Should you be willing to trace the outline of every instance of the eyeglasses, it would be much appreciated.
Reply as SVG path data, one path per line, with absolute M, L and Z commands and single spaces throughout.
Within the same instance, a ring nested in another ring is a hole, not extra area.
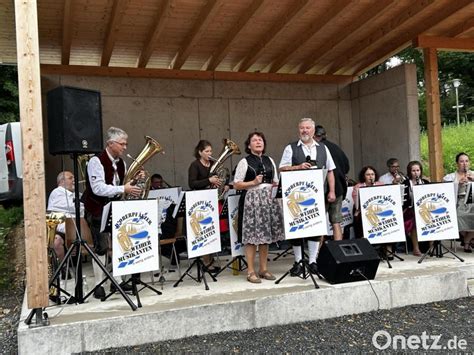
M 125 142 L 126 143 L 121 143 L 116 141 L 112 141 L 115 143 L 123 147 L 125 147 L 129 144 Z
M 398 165 L 394 165 L 390 166 L 390 168 L 400 168 L 400 166 Z

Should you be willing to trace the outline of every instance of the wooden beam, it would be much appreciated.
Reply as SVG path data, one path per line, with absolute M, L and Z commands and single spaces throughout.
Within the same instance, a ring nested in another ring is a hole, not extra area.
M 45 178 L 41 97 L 41 92 L 37 8 L 36 0 L 28 1 L 15 1 L 15 11 L 18 77 L 18 85 L 23 154 L 23 196 L 26 258 L 26 288 L 28 308 L 40 308 L 49 305 L 48 274 L 46 223 L 45 217 L 46 213 Z
M 256 43 L 246 56 L 239 68 L 238 71 L 243 72 L 247 71 L 255 62 L 261 55 L 266 47 L 270 45 L 270 44 L 292 19 L 299 15 L 306 10 L 311 3 L 307 0 L 298 0 L 294 6 L 284 13 L 284 15 L 277 20 L 273 25 L 270 30 L 265 33 L 263 37 L 257 40 Z
M 196 44 L 199 40 L 203 34 L 209 23 L 213 18 L 215 14 L 223 4 L 223 0 L 208 0 L 207 4 L 200 13 L 191 31 L 188 35 L 186 39 L 181 47 L 178 52 L 178 54 L 173 66 L 173 69 L 180 69 L 184 64 Z
M 307 72 L 316 65 L 318 61 L 332 51 L 336 47 L 344 41 L 345 39 L 363 29 L 365 24 L 373 21 L 375 17 L 379 16 L 383 10 L 394 2 L 394 0 L 378 0 L 377 2 L 368 4 L 368 8 L 363 11 L 363 13 L 348 24 L 339 29 L 339 32 L 326 41 L 309 55 L 307 60 L 302 64 L 298 70 L 298 73 L 303 74 Z
M 444 173 L 443 165 L 442 152 L 441 121 L 439 91 L 437 53 L 435 48 L 426 48 L 423 50 L 424 58 L 424 71 L 426 94 L 427 122 L 428 134 L 429 155 L 430 173 L 431 181 L 442 181 Z
M 69 64 L 72 39 L 72 0 L 64 0 L 63 27 L 62 37 L 61 60 L 61 64 L 65 65 Z
M 257 15 L 259 11 L 263 9 L 262 5 L 264 2 L 264 0 L 254 0 L 250 5 L 240 17 L 233 27 L 221 42 L 215 52 L 213 53 L 212 58 L 208 66 L 207 65 L 207 70 L 215 70 L 231 49 L 231 44 L 237 36 L 246 25 L 251 18 Z
M 110 61 L 113 50 L 117 37 L 126 9 L 130 2 L 130 0 L 114 0 L 112 11 L 109 22 L 107 27 L 101 59 L 101 66 L 108 66 Z
M 447 50 L 470 51 L 474 51 L 474 39 L 468 38 L 450 38 L 446 37 L 426 36 L 421 35 L 416 38 L 413 42 L 414 47 L 423 48 L 434 48 L 440 50 Z
M 357 59 L 364 57 L 367 53 L 371 53 L 376 45 L 382 41 L 390 33 L 395 30 L 399 29 L 401 25 L 408 21 L 434 3 L 434 0 L 415 0 L 411 6 L 407 9 L 403 9 L 393 18 L 382 26 L 378 27 L 365 38 L 361 41 L 357 41 L 349 50 L 344 51 L 344 54 L 338 57 L 332 64 L 326 72 L 328 74 L 333 74 L 342 68 L 347 66 L 351 61 L 355 61 L 357 64 Z
M 239 81 L 272 82 L 297 82 L 316 83 L 339 84 L 347 84 L 352 82 L 354 78 L 352 76 L 332 75 L 311 75 L 268 73 L 225 72 L 215 71 L 182 70 L 162 69 L 138 68 L 110 67 L 100 67 L 71 65 L 65 66 L 61 65 L 43 64 L 41 70 L 41 75 L 66 75 L 89 76 L 122 77 L 134 77 L 138 78 L 143 77 L 151 78 L 193 80 Z
M 456 37 L 460 36 L 474 28 L 474 17 L 472 17 L 456 26 L 452 30 L 448 31 L 447 36 L 450 37 Z
M 366 56 L 361 64 L 356 69 L 351 71 L 351 74 L 355 75 L 359 75 L 393 55 L 396 50 L 407 46 L 415 37 L 431 28 L 457 12 L 472 4 L 472 0 L 458 0 L 454 2 L 448 2 L 444 8 L 440 9 L 423 21 L 418 21 L 416 25 L 405 31 L 395 39 L 392 39 L 381 43 L 378 50 L 374 50 L 370 55 Z
M 146 39 L 138 61 L 138 68 L 145 68 L 152 54 L 155 49 L 158 39 L 163 31 L 167 22 L 171 15 L 172 11 L 174 7 L 172 0 L 164 0 L 155 18 L 154 23 Z
M 269 71 L 272 73 L 278 72 L 279 69 L 286 64 L 287 60 L 308 42 L 320 31 L 346 8 L 352 2 L 349 0 L 341 0 L 330 3 L 323 16 L 318 14 L 318 18 L 313 21 L 309 28 L 302 32 L 297 34 L 290 43 L 278 57 L 273 62 Z

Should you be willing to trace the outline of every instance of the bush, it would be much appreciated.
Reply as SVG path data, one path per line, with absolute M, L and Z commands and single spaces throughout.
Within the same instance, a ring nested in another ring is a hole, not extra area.
M 15 269 L 15 266 L 11 256 L 13 255 L 11 247 L 8 238 L 9 232 L 23 220 L 23 211 L 22 207 L 14 207 L 7 209 L 0 207 L 0 288 L 4 288 L 9 286 L 12 279 L 12 274 Z
M 474 135 L 474 123 L 472 122 L 465 125 L 464 124 L 459 126 L 456 125 L 446 126 L 442 129 L 443 164 L 445 174 L 447 174 L 455 171 L 457 167 L 455 160 L 456 155 L 461 152 L 465 152 L 470 156 L 471 160 L 474 159 L 474 142 L 472 138 Z M 429 176 L 429 158 L 428 141 L 427 132 L 422 132 L 420 141 L 421 147 L 421 158 L 423 165 L 424 174 Z

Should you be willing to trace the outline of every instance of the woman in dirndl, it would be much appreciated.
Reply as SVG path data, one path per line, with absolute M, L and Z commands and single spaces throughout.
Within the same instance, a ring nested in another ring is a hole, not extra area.
M 239 239 L 245 246 L 245 254 L 248 265 L 248 271 L 247 280 L 252 283 L 261 283 L 261 279 L 272 280 L 277 278 L 267 269 L 267 260 L 269 244 L 284 239 L 282 209 L 278 201 L 272 198 L 272 187 L 278 186 L 278 177 L 274 160 L 265 154 L 266 140 L 264 134 L 260 132 L 251 132 L 245 142 L 245 150 L 249 155 L 238 163 L 234 179 L 234 188 L 242 191 L 239 203 Z M 256 274 L 255 261 L 257 246 L 259 253 L 259 272 Z

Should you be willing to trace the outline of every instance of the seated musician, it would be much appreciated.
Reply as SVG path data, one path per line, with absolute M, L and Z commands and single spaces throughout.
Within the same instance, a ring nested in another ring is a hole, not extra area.
M 61 212 L 66 214 L 66 217 L 75 218 L 74 188 L 74 175 L 68 171 L 61 171 L 57 177 L 57 187 L 49 195 L 47 210 L 51 212 Z M 62 223 L 56 226 L 56 233 L 53 247 L 60 263 L 64 259 L 65 253 L 65 223 Z M 84 207 L 82 203 L 80 205 L 80 212 L 82 218 L 84 214 Z M 63 276 L 64 278 L 64 271 L 62 271 Z

